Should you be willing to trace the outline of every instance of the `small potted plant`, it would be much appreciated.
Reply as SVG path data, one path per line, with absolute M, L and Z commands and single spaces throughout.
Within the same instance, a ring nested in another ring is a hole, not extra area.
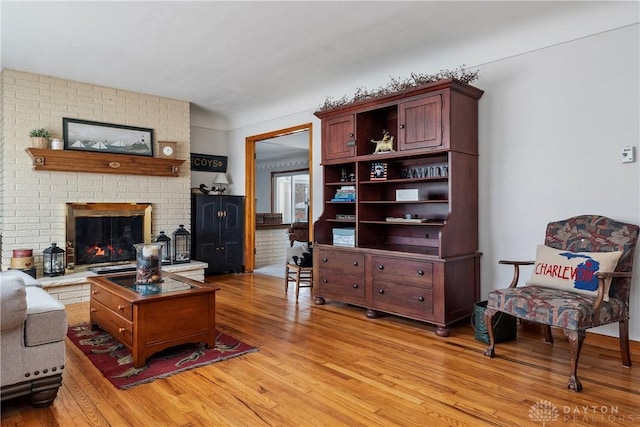
M 30 131 L 29 135 L 35 148 L 48 148 L 48 140 L 51 134 L 47 130 L 43 128 L 35 129 Z

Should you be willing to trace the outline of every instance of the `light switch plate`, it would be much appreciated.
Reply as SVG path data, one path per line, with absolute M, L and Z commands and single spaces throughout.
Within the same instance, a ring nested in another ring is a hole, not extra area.
M 635 161 L 634 151 L 634 147 L 632 146 L 627 146 L 622 148 L 622 162 L 625 163 L 631 163 Z

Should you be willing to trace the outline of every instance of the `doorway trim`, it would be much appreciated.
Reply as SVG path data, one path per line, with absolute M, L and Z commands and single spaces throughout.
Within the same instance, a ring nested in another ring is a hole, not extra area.
M 312 139 L 313 135 L 312 122 L 265 133 L 246 137 L 245 141 L 245 195 L 246 199 L 245 208 L 245 272 L 252 272 L 255 267 L 255 240 L 256 228 L 255 224 L 256 212 L 256 199 L 255 182 L 256 174 L 255 170 L 256 166 L 256 143 L 260 141 L 304 131 L 308 131 L 309 144 L 309 188 L 310 210 L 309 219 L 313 218 L 313 175 L 312 171 L 313 159 Z M 310 223 L 310 240 L 312 240 L 312 228 Z

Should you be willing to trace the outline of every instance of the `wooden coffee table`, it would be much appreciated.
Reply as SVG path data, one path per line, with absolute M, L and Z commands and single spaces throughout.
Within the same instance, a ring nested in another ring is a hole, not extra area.
M 90 300 L 90 320 L 92 326 L 98 326 L 123 343 L 132 353 L 134 368 L 144 367 L 147 357 L 161 350 L 181 344 L 199 342 L 203 342 L 212 349 L 215 345 L 216 332 L 215 325 L 215 293 L 220 289 L 212 285 L 192 280 L 173 273 L 163 272 L 163 283 L 148 285 L 136 285 L 135 280 L 135 273 L 123 273 L 89 277 L 91 285 Z

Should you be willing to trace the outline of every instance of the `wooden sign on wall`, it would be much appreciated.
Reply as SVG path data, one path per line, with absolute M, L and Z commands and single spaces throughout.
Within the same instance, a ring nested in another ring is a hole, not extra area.
M 227 167 L 227 156 L 220 156 L 203 154 L 191 153 L 191 171 L 219 172 L 226 173 Z

